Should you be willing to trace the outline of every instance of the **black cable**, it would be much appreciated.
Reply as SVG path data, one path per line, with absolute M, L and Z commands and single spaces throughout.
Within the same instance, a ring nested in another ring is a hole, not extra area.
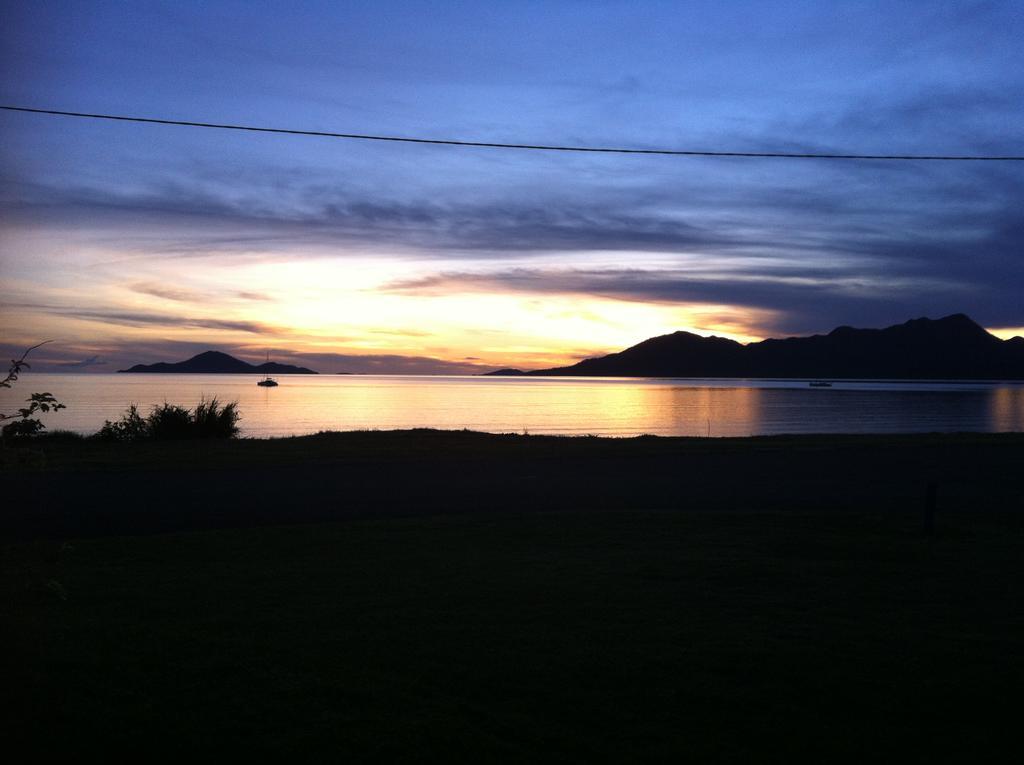
M 1 105 L 0 109 L 9 111 L 128 122 L 280 134 L 335 138 L 485 148 L 511 149 L 562 152 L 712 157 L 807 159 L 933 161 L 1024 161 L 1024 156 L 934 155 L 881 155 L 812 153 L 713 151 L 613 148 L 486 142 L 330 132 L 202 122 L 76 112 Z

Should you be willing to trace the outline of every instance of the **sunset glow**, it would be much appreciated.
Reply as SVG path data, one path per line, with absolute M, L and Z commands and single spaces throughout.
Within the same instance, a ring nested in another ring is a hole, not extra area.
M 85 120 L 3 112 L 0 157 L 0 315 L 3 353 L 52 337 L 35 362 L 40 370 L 104 371 L 216 349 L 253 359 L 271 353 L 325 371 L 479 373 L 500 367 L 541 368 L 563 365 L 678 330 L 748 340 L 827 332 L 839 325 L 871 327 L 962 312 L 1005 337 L 1021 333 L 1020 173 L 995 163 L 904 164 L 767 161 L 530 152 L 351 141 Z M 954 12 L 905 9 L 913 23 L 885 24 L 886 5 L 856 7 L 841 24 L 824 9 L 789 7 L 747 17 L 709 3 L 705 25 L 692 26 L 668 4 L 639 17 L 625 4 L 596 8 L 552 4 L 540 28 L 525 7 L 480 5 L 454 11 L 414 3 L 389 16 L 386 34 L 371 9 L 321 7 L 315 31 L 304 17 L 225 6 L 195 16 L 175 6 L 21 6 L 12 8 L 1 40 L 3 102 L 283 127 L 488 140 L 739 150 L 845 149 L 869 151 L 1014 154 L 1022 100 L 1000 96 L 1020 87 L 1019 47 L 999 6 L 985 11 L 992 19 L 945 18 Z M 734 45 L 741 28 L 757 35 L 800 35 L 801 47 L 766 42 L 756 55 Z M 967 45 L 971 25 L 1006 31 L 1006 44 Z M 36 42 L 55 35 L 66 41 L 39 67 Z M 888 60 L 898 48 L 918 51 L 912 68 Z
M 254 258 L 230 265 L 196 257 L 176 266 L 139 264 L 129 281 L 118 278 L 122 264 L 107 253 L 98 253 L 83 267 L 72 285 L 30 283 L 26 280 L 5 280 L 6 293 L 24 296 L 8 313 L 11 324 L 30 323 L 35 333 L 58 338 L 62 345 L 80 348 L 83 354 L 115 355 L 121 347 L 146 347 L 162 343 L 203 344 L 232 348 L 252 358 L 272 349 L 276 355 L 346 353 L 361 355 L 427 356 L 466 368 L 512 366 L 532 368 L 569 364 L 585 357 L 617 350 L 654 335 L 680 330 L 730 337 L 745 342 L 760 338 L 747 330 L 770 318 L 765 312 L 714 304 L 677 305 L 562 293 L 538 295 L 478 288 L 452 288 L 415 294 L 390 286 L 415 273 L 430 274 L 428 263 L 383 261 L 356 257 L 316 259 L 298 268 L 283 260 Z M 30 343 L 35 335 L 12 336 L 13 342 Z

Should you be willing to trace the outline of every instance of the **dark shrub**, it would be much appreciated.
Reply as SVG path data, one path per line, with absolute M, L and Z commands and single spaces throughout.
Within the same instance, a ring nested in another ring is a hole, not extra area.
M 215 397 L 209 401 L 202 400 L 193 411 L 181 406 L 166 403 L 155 407 L 145 419 L 141 416 L 136 405 L 131 405 L 119 421 L 107 421 L 97 435 L 100 440 L 119 441 L 203 439 L 217 438 L 224 439 L 237 437 L 239 429 L 237 425 L 240 416 L 235 402 L 223 405 Z
M 185 407 L 166 403 L 154 408 L 146 420 L 149 438 L 153 440 L 180 440 L 195 437 L 195 431 L 191 412 Z
M 194 411 L 193 422 L 195 433 L 194 437 L 201 438 L 232 438 L 236 436 L 239 430 L 237 423 L 240 418 L 237 408 L 237 402 L 232 402 L 222 406 L 215 397 L 208 402 L 204 400 L 199 403 Z
M 141 417 L 136 404 L 131 404 L 119 420 L 112 422 L 107 420 L 96 436 L 102 440 L 115 441 L 133 441 L 145 439 L 149 436 L 148 425 L 147 421 Z
M 78 432 L 60 429 L 55 430 L 49 430 L 39 436 L 39 441 L 46 444 L 62 442 L 79 442 L 85 439 L 85 436 Z
M 45 426 L 40 420 L 36 419 L 25 418 L 15 420 L 3 426 L 2 431 L 3 440 L 35 436 L 44 430 Z

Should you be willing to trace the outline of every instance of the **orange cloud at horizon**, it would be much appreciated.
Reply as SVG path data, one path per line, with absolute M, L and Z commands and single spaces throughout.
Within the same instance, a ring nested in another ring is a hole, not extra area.
M 498 288 L 407 295 L 387 288 L 399 278 L 433 265 L 355 257 L 313 259 L 298 265 L 286 261 L 259 259 L 231 263 L 207 261 L 197 268 L 182 269 L 179 263 L 139 261 L 127 279 L 119 269 L 103 265 L 103 254 L 95 268 L 83 269 L 74 284 L 12 283 L 10 291 L 19 295 L 17 311 L 0 309 L 9 332 L 6 342 L 35 342 L 40 337 L 57 337 L 67 349 L 79 349 L 84 356 L 104 346 L 123 348 L 186 344 L 235 349 L 259 357 L 268 349 L 293 354 L 341 354 L 414 356 L 492 367 L 542 368 L 572 364 L 583 358 L 617 351 L 648 338 L 680 330 L 724 336 L 745 342 L 762 338 L 752 327 L 767 325 L 771 313 L 724 305 L 674 304 L 565 293 L 535 294 Z
M 178 360 L 183 348 L 217 348 L 259 360 L 267 350 L 285 356 L 340 354 L 367 358 L 397 356 L 471 367 L 536 369 L 569 365 L 586 358 L 619 351 L 651 337 L 681 330 L 725 337 L 745 343 L 761 340 L 780 322 L 774 311 L 717 303 L 679 303 L 558 290 L 535 292 L 487 279 L 486 263 L 473 266 L 483 278 L 433 280 L 430 290 L 395 289 L 437 273 L 438 262 L 421 259 L 387 259 L 355 253 L 297 261 L 282 257 L 198 258 L 187 261 L 140 259 L 132 262 L 130 274 L 104 250 L 84 248 L 77 252 L 79 264 L 71 279 L 56 278 L 58 259 L 53 249 L 0 279 L 7 301 L 0 309 L 5 344 L 26 346 L 47 338 L 57 338 L 67 357 L 82 359 L 98 354 L 125 359 L 144 347 L 150 356 L 130 359 L 131 363 Z M 1024 327 L 990 329 L 1002 339 L 1024 334 Z M 548 263 L 556 275 L 568 272 L 559 265 Z

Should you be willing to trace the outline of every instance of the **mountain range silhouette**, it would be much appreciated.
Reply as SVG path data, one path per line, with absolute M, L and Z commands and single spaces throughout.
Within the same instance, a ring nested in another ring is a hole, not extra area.
M 824 335 L 765 340 L 745 345 L 720 336 L 705 337 L 682 331 L 651 338 L 618 353 L 587 359 L 571 366 L 525 372 L 513 369 L 498 370 L 490 375 L 567 376 L 750 377 L 861 379 L 975 379 L 1024 380 L 1024 337 L 1003 340 L 991 334 L 963 313 L 938 319 L 920 318 L 882 329 L 859 329 L 843 325 Z
M 162 362 L 146 365 L 140 364 L 118 371 L 125 373 L 191 373 L 224 374 L 317 374 L 317 372 L 304 367 L 270 362 L 254 365 L 225 353 L 211 350 L 199 354 L 185 361 L 174 363 Z

